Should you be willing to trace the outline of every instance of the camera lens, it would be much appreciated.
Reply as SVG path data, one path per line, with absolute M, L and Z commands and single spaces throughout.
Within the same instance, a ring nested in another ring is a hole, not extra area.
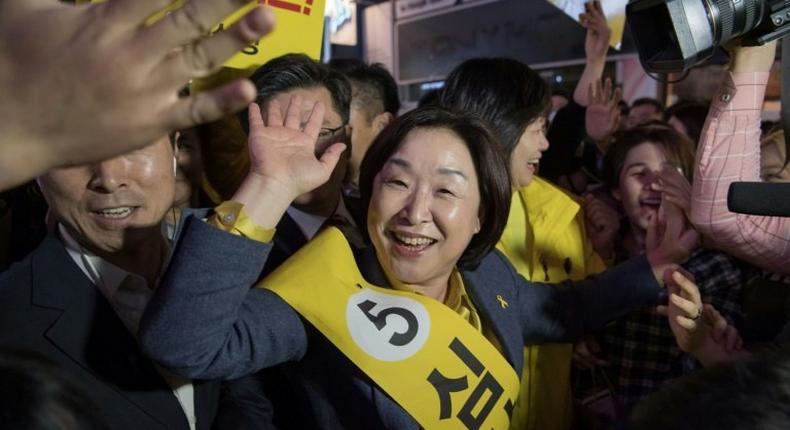
M 648 72 L 666 73 L 683 71 L 711 57 L 718 48 L 734 38 L 742 36 L 747 44 L 761 44 L 790 32 L 790 25 L 785 25 L 782 14 L 775 16 L 776 21 L 771 21 L 771 10 L 777 10 L 790 4 L 790 0 L 631 0 L 626 7 L 626 17 L 638 49 L 641 62 Z M 783 25 L 787 28 L 777 28 Z
M 714 32 L 715 45 L 721 45 L 732 39 L 750 31 L 759 25 L 763 15 L 763 10 L 764 4 L 762 0 L 702 0 L 705 4 L 707 14 Z

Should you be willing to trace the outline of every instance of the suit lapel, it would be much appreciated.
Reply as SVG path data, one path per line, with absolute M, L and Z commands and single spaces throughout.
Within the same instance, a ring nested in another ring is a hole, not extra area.
M 187 429 L 188 423 L 178 402 L 170 389 L 149 360 L 142 355 L 135 341 L 128 332 L 107 301 L 71 259 L 58 239 L 50 234 L 32 259 L 32 284 L 34 305 L 64 310 L 43 335 L 72 360 L 107 386 L 123 396 L 168 429 Z
M 362 232 L 365 227 L 365 218 L 363 215 L 363 210 L 361 206 L 361 199 L 357 197 L 348 196 L 344 194 L 342 197 L 346 208 L 353 219 L 358 229 Z
M 275 245 L 280 248 L 283 252 L 289 256 L 295 253 L 307 243 L 307 238 L 305 237 L 297 223 L 286 213 L 278 224 L 274 239 Z
M 216 380 L 208 381 L 193 380 L 194 394 L 194 402 L 195 412 L 197 419 L 197 425 L 196 430 L 209 430 L 217 413 L 218 401 L 220 394 L 220 382 Z
M 273 240 L 273 246 L 269 254 L 263 269 L 261 278 L 272 272 L 307 243 L 307 239 L 304 235 L 296 222 L 286 213 L 285 213 L 277 226 Z
M 378 262 L 375 249 L 372 245 L 366 248 L 354 250 L 355 259 L 361 274 L 362 274 L 366 281 L 373 285 L 385 288 L 392 288 Z

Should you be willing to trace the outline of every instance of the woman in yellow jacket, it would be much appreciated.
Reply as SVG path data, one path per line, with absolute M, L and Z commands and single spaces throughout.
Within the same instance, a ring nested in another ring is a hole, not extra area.
M 549 146 L 545 136 L 547 116 L 550 106 L 550 89 L 543 79 L 525 64 L 506 58 L 470 59 L 457 67 L 448 77 L 440 96 L 440 104 L 475 113 L 485 119 L 496 133 L 499 141 L 508 154 L 514 193 L 506 229 L 497 246 L 509 259 L 521 275 L 532 281 L 554 283 L 566 280 L 577 280 L 604 270 L 606 266 L 594 249 L 588 233 L 581 201 L 553 184 L 534 176 L 542 154 Z M 521 393 L 514 412 L 511 429 L 568 429 L 571 423 L 570 371 L 572 348 L 571 344 L 557 344 L 525 347 L 525 363 L 521 384 Z M 618 221 L 615 214 L 608 225 L 596 231 L 596 235 L 616 234 Z

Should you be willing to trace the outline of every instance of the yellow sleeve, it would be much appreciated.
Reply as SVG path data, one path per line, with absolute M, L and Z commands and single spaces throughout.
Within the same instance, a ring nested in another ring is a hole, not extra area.
M 584 240 L 586 274 L 587 276 L 600 273 L 604 271 L 609 267 L 614 266 L 614 255 L 610 258 L 606 259 L 603 258 L 593 249 L 591 241 L 585 237 Z
M 267 229 L 254 224 L 249 218 L 245 212 L 242 204 L 234 201 L 225 201 L 215 208 L 213 214 L 206 220 L 209 224 L 221 230 L 253 240 L 265 243 L 271 242 L 275 233 L 275 229 Z

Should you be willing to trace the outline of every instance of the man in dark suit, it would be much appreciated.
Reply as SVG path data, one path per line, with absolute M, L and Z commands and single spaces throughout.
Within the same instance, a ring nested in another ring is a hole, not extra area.
M 304 126 L 315 102 L 321 101 L 326 109 L 316 152 L 321 153 L 333 143 L 343 142 L 350 146 L 348 129 L 351 98 L 351 87 L 347 79 L 340 73 L 302 54 L 289 54 L 271 60 L 255 71 L 251 78 L 258 91 L 256 100 L 264 114 L 271 109 L 279 109 L 284 115 L 292 96 L 299 95 L 303 105 L 300 120 Z M 342 185 L 351 151 L 347 149 L 327 182 L 321 186 L 298 197 L 287 210 L 276 229 L 273 248 L 263 270 L 264 276 L 270 273 L 311 239 L 330 218 L 351 225 L 358 224 L 359 217 L 348 209 L 357 205 L 350 204 L 343 198 Z M 243 129 L 249 134 L 246 111 L 240 114 Z
M 288 54 L 269 61 L 254 72 L 250 78 L 258 90 L 256 101 L 264 114 L 272 109 L 279 110 L 284 117 L 292 96 L 299 96 L 302 106 L 299 110 L 302 128 L 307 121 L 316 102 L 322 102 L 326 110 L 316 146 L 316 154 L 321 153 L 336 142 L 344 142 L 349 146 L 349 121 L 351 97 L 351 86 L 347 79 L 340 73 L 302 54 Z M 271 273 L 315 236 L 322 227 L 328 223 L 341 227 L 356 245 L 361 247 L 362 238 L 356 227 L 361 223 L 360 214 L 352 209 L 359 207 L 357 198 L 342 195 L 342 187 L 351 151 L 347 149 L 340 159 L 327 182 L 311 191 L 298 196 L 288 208 L 276 227 L 272 248 L 262 270 L 261 278 Z M 280 427 L 286 426 L 298 410 L 290 383 L 281 368 L 274 368 L 233 380 L 232 385 L 237 390 L 241 390 L 254 396 L 266 394 L 271 400 L 277 412 L 272 419 Z M 239 116 L 244 131 L 249 135 L 248 112 L 244 111 Z M 235 405 L 244 406 L 238 400 L 227 404 L 225 416 L 235 415 L 231 411 Z
M 53 232 L 24 260 L 0 275 L 0 345 L 37 352 L 58 363 L 96 406 L 96 413 L 113 429 L 208 430 L 217 412 L 220 393 L 220 381 L 202 381 L 179 378 L 157 367 L 140 352 L 136 339 L 138 323 L 169 254 L 169 243 L 162 233 L 161 220 L 174 200 L 174 154 L 169 138 L 165 136 L 147 147 L 100 163 L 53 170 L 37 178 L 57 225 Z

